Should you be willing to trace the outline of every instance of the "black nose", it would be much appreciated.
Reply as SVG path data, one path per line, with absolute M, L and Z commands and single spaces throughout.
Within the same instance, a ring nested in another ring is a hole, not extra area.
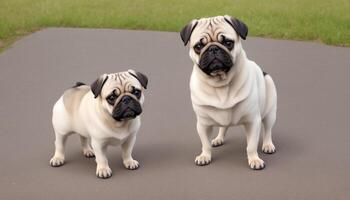
M 213 45 L 209 47 L 208 50 L 209 52 L 216 53 L 219 51 L 219 47 L 217 45 Z
M 126 95 L 127 96 L 123 96 L 121 100 L 122 102 L 126 104 L 131 103 L 129 102 L 133 99 L 131 97 Z

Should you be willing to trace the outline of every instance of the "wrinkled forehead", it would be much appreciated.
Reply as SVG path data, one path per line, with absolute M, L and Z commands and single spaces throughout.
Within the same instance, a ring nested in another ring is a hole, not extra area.
M 108 74 L 108 78 L 103 88 L 103 93 L 109 93 L 116 89 L 121 93 L 130 91 L 130 87 L 132 86 L 136 88 L 141 89 L 141 85 L 138 80 L 129 73 L 130 72 L 125 71 L 125 72 L 114 73 L 112 74 Z
M 224 37 L 235 41 L 238 38 L 237 34 L 230 24 L 228 24 L 223 16 L 219 16 L 217 17 L 207 18 L 203 18 L 198 20 L 198 23 L 192 34 L 191 41 L 192 46 L 200 40 L 203 39 L 205 43 L 210 42 L 220 41 L 222 40 L 222 36 L 226 36 Z

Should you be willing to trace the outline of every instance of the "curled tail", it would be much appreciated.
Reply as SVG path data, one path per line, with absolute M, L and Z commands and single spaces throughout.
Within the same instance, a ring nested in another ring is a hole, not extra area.
M 87 85 L 84 83 L 80 82 L 76 82 L 76 84 L 72 87 L 75 88 L 83 85 Z

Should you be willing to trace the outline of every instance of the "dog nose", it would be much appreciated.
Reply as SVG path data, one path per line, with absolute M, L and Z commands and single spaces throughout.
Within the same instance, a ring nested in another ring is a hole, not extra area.
M 217 53 L 219 51 L 219 47 L 217 45 L 213 45 L 209 47 L 208 50 L 209 51 L 215 53 Z
M 123 96 L 121 100 L 122 102 L 127 104 L 131 101 L 131 97 L 126 95 L 127 96 Z

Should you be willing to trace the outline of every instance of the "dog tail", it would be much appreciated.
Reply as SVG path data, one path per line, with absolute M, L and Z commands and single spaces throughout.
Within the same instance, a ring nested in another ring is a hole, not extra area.
M 264 115 L 274 109 L 276 109 L 277 105 L 277 93 L 275 84 L 272 78 L 268 73 L 264 78 L 265 78 L 266 90 L 266 98 L 267 100 L 265 104 Z
M 72 87 L 75 88 L 83 85 L 87 85 L 84 83 L 80 82 L 76 82 L 76 84 Z

